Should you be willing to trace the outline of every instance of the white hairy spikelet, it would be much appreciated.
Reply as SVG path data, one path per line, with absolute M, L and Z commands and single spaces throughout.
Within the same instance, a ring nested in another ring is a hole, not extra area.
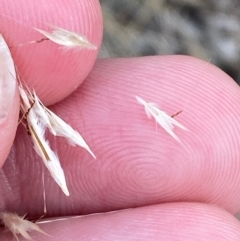
M 182 143 L 173 130 L 175 125 L 184 130 L 187 131 L 187 128 L 185 127 L 180 123 L 163 111 L 158 108 L 157 104 L 153 103 L 149 103 L 137 96 L 136 95 L 137 102 L 144 106 L 145 110 L 146 113 L 149 118 L 153 117 L 160 126 L 176 140 L 180 143 L 182 144 Z
M 1 213 L 0 214 L 0 219 L 4 225 L 14 236 L 17 240 L 19 240 L 17 235 L 19 234 L 23 236 L 25 238 L 29 240 L 33 240 L 32 239 L 28 232 L 35 231 L 40 232 L 44 234 L 49 235 L 43 231 L 38 225 L 32 222 L 25 219 L 24 220 L 25 216 L 21 217 L 18 215 L 14 213 L 7 212 L 3 212 Z
M 45 165 L 53 178 L 60 187 L 67 197 L 68 195 L 69 197 L 69 192 L 67 186 L 65 176 L 59 160 L 57 155 L 52 151 L 49 145 L 49 142 L 45 139 L 44 134 L 45 130 L 43 124 L 39 123 L 37 118 L 35 117 L 37 116 L 31 116 L 32 120 L 31 123 L 34 128 L 30 130 L 30 134 L 31 133 L 34 145 L 34 148 L 38 154 L 42 159 Z
M 48 32 L 40 29 L 34 28 L 50 40 L 60 45 L 68 47 L 88 48 L 93 49 L 98 49 L 94 45 L 90 43 L 88 39 L 84 36 L 71 31 L 69 31 L 59 27 L 51 25 L 48 25 L 52 28 L 52 32 Z
M 36 103 L 32 106 L 35 111 L 41 118 L 42 123 L 48 128 L 52 134 L 56 136 L 60 136 L 66 138 L 70 144 L 74 146 L 77 145 L 85 149 L 96 159 L 96 158 L 94 154 L 89 147 L 80 134 L 80 133 L 75 130 L 69 125 L 59 117 L 42 104 L 35 92 L 33 92 L 33 96 Z
M 21 83 L 19 83 L 19 91 L 21 99 L 20 107 L 23 115 L 26 118 L 28 131 L 30 132 L 34 146 L 34 148 L 37 153 L 42 159 L 45 165 L 49 171 L 51 175 L 55 181 L 60 187 L 65 194 L 65 195 L 69 196 L 69 192 L 67 186 L 65 176 L 59 160 L 57 156 L 51 149 L 49 143 L 45 138 L 45 129 L 48 128 L 53 135 L 57 136 L 61 136 L 67 139 L 70 143 L 74 145 L 78 145 L 84 148 L 95 158 L 95 156 L 80 134 L 69 125 L 60 118 L 46 107 L 44 106 L 36 94 L 34 90 L 31 94 L 31 92 L 24 89 Z
M 31 135 L 32 140 L 34 145 L 34 148 L 37 153 L 42 159 L 45 165 L 53 178 L 60 187 L 65 194 L 65 195 L 69 196 L 69 192 L 67 186 L 65 176 L 59 160 L 57 156 L 51 149 L 48 141 L 44 138 L 45 130 L 45 125 L 41 121 L 41 120 L 35 111 L 33 107 L 35 103 L 35 100 L 32 95 L 24 90 L 21 84 L 19 84 L 19 91 L 21 99 L 22 100 L 20 106 L 21 110 L 27 121 L 27 128 Z

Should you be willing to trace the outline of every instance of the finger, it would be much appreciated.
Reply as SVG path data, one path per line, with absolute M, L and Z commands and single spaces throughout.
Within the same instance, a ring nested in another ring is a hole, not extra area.
M 42 229 L 52 237 L 46 236 L 40 233 L 32 232 L 31 235 L 34 240 L 59 240 L 106 240 L 124 240 L 128 241 L 132 240 L 167 241 L 171 240 L 178 241 L 190 240 L 219 241 L 230 241 L 239 240 L 240 236 L 240 225 L 238 220 L 224 210 L 211 206 L 195 203 L 172 203 L 119 211 L 115 212 L 78 217 L 79 218 L 66 218 L 66 220 L 61 220 L 50 222 L 43 224 L 39 224 Z M 8 233 L 0 233 L 1 240 L 11 240 L 12 236 Z
M 53 150 L 57 150 L 61 162 L 65 171 L 71 197 L 66 198 L 49 176 L 46 186 L 47 203 L 49 215 L 57 215 L 99 212 L 173 201 L 194 201 L 212 203 L 219 205 L 233 213 L 240 211 L 239 200 L 239 185 L 240 180 L 239 169 L 239 103 L 240 95 L 238 87 L 226 74 L 208 63 L 192 58 L 180 56 L 168 56 L 131 59 L 102 60 L 98 62 L 88 79 L 76 92 L 67 99 L 52 108 L 56 113 L 79 130 L 97 157 L 96 162 L 84 149 L 71 147 L 62 139 L 49 139 Z M 2 209 L 7 201 L 10 208 L 34 214 L 41 215 L 43 202 L 42 197 L 41 169 L 43 165 L 33 150 L 31 140 L 27 135 L 25 130 L 19 130 L 14 149 L 3 169 L 6 176 L 1 176 L 0 184 L 2 192 L 6 193 L 10 185 L 14 191 L 6 199 L 2 199 Z M 165 132 L 161 127 L 157 127 L 153 120 L 147 118 L 142 107 L 135 100 L 136 93 L 147 100 L 157 102 L 165 112 L 172 114 L 183 109 L 183 112 L 175 118 L 188 128 L 189 132 L 176 128 L 174 130 L 183 143 L 185 148 Z M 23 197 L 21 204 L 13 201 L 17 198 Z
M 16 86 L 16 80 L 14 77 L 14 73 L 11 73 L 10 70 L 14 71 L 13 62 L 4 40 L 0 34 L 0 144 L 1 142 L 0 149 L 0 167 L 2 166 L 8 155 L 14 139 L 17 127 L 17 123 L 19 112 L 19 101 L 18 94 Z
M 34 88 L 42 100 L 47 104 L 52 104 L 64 98 L 74 91 L 83 81 L 90 71 L 98 54 L 98 50 L 82 49 L 69 49 L 64 50 L 58 45 L 50 41 L 44 41 L 40 43 L 24 45 L 17 47 L 16 46 L 35 40 L 39 40 L 44 37 L 33 28 L 37 28 L 49 31 L 48 24 L 52 24 L 83 35 L 87 37 L 92 44 L 96 45 L 98 49 L 101 43 L 102 35 L 102 19 L 100 5 L 98 0 L 80 1 L 76 0 L 64 1 L 54 0 L 50 2 L 46 0 L 37 1 L 25 0 L 21 0 L 16 3 L 15 1 L 2 0 L 0 14 L 0 30 L 7 42 L 9 46 L 12 46 L 11 50 L 16 66 L 21 78 L 29 87 Z

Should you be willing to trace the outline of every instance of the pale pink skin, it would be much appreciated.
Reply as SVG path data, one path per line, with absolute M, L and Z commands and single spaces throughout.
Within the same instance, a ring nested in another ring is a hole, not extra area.
M 50 138 L 53 149 L 57 150 L 65 171 L 71 197 L 65 196 L 51 178 L 33 149 L 31 141 L 24 128 L 19 126 L 14 143 L 13 139 L 16 131 L 19 107 L 19 97 L 17 92 L 10 118 L 0 126 L 0 161 L 2 165 L 13 143 L 13 147 L 0 173 L 0 211 L 12 211 L 24 216 L 25 212 L 31 217 L 37 218 L 43 213 L 43 205 L 42 170 L 45 170 L 45 178 L 46 200 L 49 217 L 85 214 L 108 211 L 121 210 L 116 212 L 57 222 L 49 223 L 39 226 L 52 237 L 35 232 L 30 234 L 36 240 L 76 240 L 76 236 L 82 240 L 197 240 L 240 240 L 240 224 L 234 217 L 240 210 L 240 150 L 240 91 L 236 83 L 222 71 L 208 63 L 193 58 L 181 56 L 162 56 L 128 59 L 112 59 L 98 60 L 91 71 L 96 55 L 93 51 L 79 51 L 81 73 L 75 73 L 70 59 L 58 63 L 57 68 L 63 68 L 54 73 L 49 86 L 48 71 L 39 67 L 38 62 L 46 58 L 44 51 L 37 61 L 32 61 L 32 51 L 38 48 L 39 44 L 31 47 L 30 51 L 20 49 L 13 53 L 16 64 L 20 66 L 25 80 L 30 86 L 34 86 L 46 104 L 55 103 L 71 93 L 74 86 L 79 86 L 90 70 L 90 74 L 79 88 L 65 100 L 50 108 L 81 133 L 96 156 L 96 161 L 84 149 L 71 147 L 62 139 Z M 68 1 L 52 1 L 56 9 L 53 16 L 48 13 L 40 14 L 42 6 L 49 6 L 50 1 L 35 1 L 35 8 L 31 7 L 30 0 L 13 1 L 1 0 L 1 14 L 9 15 L 21 22 L 27 13 L 35 17 L 37 27 L 43 27 L 46 22 L 60 23 L 61 9 L 68 8 L 79 13 L 72 23 L 65 22 L 64 28 L 75 27 L 86 34 L 90 41 L 100 47 L 102 32 L 101 11 L 97 0 L 75 1 L 80 4 L 71 5 Z M 173 129 L 186 147 L 183 147 L 145 115 L 144 110 L 135 100 L 135 94 L 159 104 L 161 108 L 172 115 L 183 108 L 183 112 L 175 118 L 189 129 L 189 133 L 177 128 Z M 0 16 L 0 30 L 11 43 L 20 43 L 37 38 L 39 34 L 29 30 L 13 31 L 9 22 L 2 25 L 4 18 Z M 0 240 L 12 240 L 12 234 L 0 232 Z M 56 51 L 56 46 L 46 43 L 47 53 L 51 50 Z M 48 63 L 54 65 L 56 55 L 52 55 Z M 23 66 L 25 60 L 28 64 Z

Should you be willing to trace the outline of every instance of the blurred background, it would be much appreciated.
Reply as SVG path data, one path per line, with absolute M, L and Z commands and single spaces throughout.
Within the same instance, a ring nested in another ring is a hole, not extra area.
M 197 57 L 210 62 L 218 66 L 240 84 L 240 71 L 239 67 L 240 59 L 240 1 L 236 0 L 100 0 L 103 9 L 104 25 L 104 38 L 100 57 L 124 57 L 175 54 L 183 54 Z

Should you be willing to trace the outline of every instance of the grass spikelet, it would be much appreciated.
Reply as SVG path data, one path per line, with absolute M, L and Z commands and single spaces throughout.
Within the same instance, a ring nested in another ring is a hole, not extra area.
M 72 47 L 83 48 L 87 48 L 96 50 L 98 48 L 97 47 L 90 43 L 88 39 L 84 36 L 71 31 L 69 31 L 59 27 L 51 25 L 48 25 L 52 28 L 52 32 L 49 32 L 36 28 L 35 29 L 50 40 L 60 45 L 72 48 Z
M 149 118 L 153 117 L 160 126 L 177 141 L 182 144 L 182 143 L 173 130 L 175 125 L 184 130 L 187 131 L 187 128 L 166 113 L 158 108 L 157 104 L 153 103 L 149 103 L 137 96 L 136 97 L 136 98 L 139 104 L 143 105 L 145 109 L 145 111 L 148 117 Z
M 17 235 L 19 234 L 23 236 L 25 239 L 32 240 L 31 235 L 30 237 L 29 232 L 34 231 L 35 231 L 48 235 L 48 234 L 43 231 L 38 225 L 32 222 L 25 219 L 24 220 L 25 216 L 21 217 L 18 215 L 14 213 L 7 212 L 4 212 L 0 213 L 0 218 L 5 227 L 12 233 L 17 240 L 19 240 Z

